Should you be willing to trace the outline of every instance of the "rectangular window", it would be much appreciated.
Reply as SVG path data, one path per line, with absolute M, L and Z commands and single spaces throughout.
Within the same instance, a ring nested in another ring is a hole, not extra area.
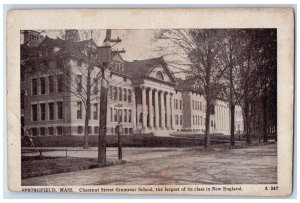
M 83 126 L 78 126 L 77 129 L 77 134 L 82 134 L 83 132 Z
M 123 88 L 119 87 L 119 101 L 122 101 L 122 89 Z
M 58 88 L 57 86 L 58 90 L 56 91 L 60 92 L 63 92 L 64 90 L 64 78 L 62 74 L 58 75 L 57 76 L 57 82 Z
M 114 100 L 117 101 L 118 91 L 117 93 L 118 88 L 116 87 L 114 87 Z
M 36 128 L 31 128 L 32 134 L 32 136 L 38 136 L 38 129 Z
M 57 126 L 57 135 L 63 135 L 63 130 L 62 126 Z
M 175 115 L 175 122 L 177 126 L 178 124 L 178 115 Z
M 118 111 L 117 109 L 114 109 L 114 122 L 118 122 L 117 117 L 118 119 L 117 115 Z
M 133 129 L 131 128 L 129 128 L 129 134 L 133 134 Z
M 54 93 L 54 76 L 50 76 L 48 77 L 49 83 L 49 91 L 50 95 L 52 93 Z
M 182 110 L 182 100 L 180 100 L 180 110 Z
M 37 104 L 32 104 L 34 105 L 31 105 L 32 119 L 32 121 L 37 121 L 38 119 Z
M 82 89 L 82 75 L 77 75 L 76 78 L 77 88 L 77 92 L 80 93 L 81 93 Z
M 110 121 L 113 122 L 113 108 L 111 106 L 110 111 Z
M 127 122 L 127 109 L 124 109 L 124 122 Z
M 180 115 L 180 125 L 182 125 L 182 115 Z
M 126 103 L 127 99 L 127 89 L 124 88 L 124 100 Z
M 93 107 L 94 105 L 94 110 L 93 114 L 94 120 L 97 120 L 98 118 L 98 104 L 94 104 Z
M 195 104 L 193 103 L 195 103 L 193 99 L 192 102 L 192 108 L 194 111 Z
M 40 130 L 40 134 L 41 136 L 45 136 L 45 127 L 41 127 Z
M 80 101 L 78 102 L 77 103 L 77 119 L 82 119 L 82 102 Z
M 99 132 L 99 128 L 100 127 L 96 126 L 94 128 L 94 134 L 98 134 Z
M 113 100 L 113 86 L 110 86 L 110 99 Z
M 57 102 L 57 118 L 59 119 L 63 119 L 63 102 Z
M 125 134 L 128 134 L 128 128 L 125 128 Z
M 131 93 L 132 95 L 132 90 L 130 88 L 128 91 L 128 101 L 130 104 L 132 100 L 132 96 Z
M 130 108 L 128 111 L 128 122 L 131 123 L 132 121 L 132 110 Z
M 48 135 L 51 136 L 55 133 L 54 132 L 53 127 L 48 127 Z
M 98 93 L 98 79 L 95 78 L 94 81 L 94 90 L 93 88 L 94 95 L 97 95 Z
M 202 116 L 200 116 L 200 124 L 202 127 Z
M 88 126 L 88 134 L 92 134 L 92 127 L 90 126 Z
M 118 122 L 122 122 L 122 109 L 119 109 L 118 112 Z
M 41 103 L 40 106 L 40 113 L 41 119 L 43 122 L 46 118 L 46 112 L 45 103 Z
M 176 102 L 175 109 L 178 109 L 178 100 L 176 98 Z
M 49 102 L 48 104 L 49 110 L 49 120 L 54 120 L 54 103 L 53 102 Z
M 32 85 L 31 83 L 32 89 L 32 93 L 33 95 L 37 95 L 38 93 L 38 88 L 37 79 L 35 78 L 33 79 L 32 80 Z
M 195 116 L 193 114 L 193 125 L 195 125 Z
M 200 102 L 200 111 L 202 111 L 202 102 Z
M 46 78 L 45 77 L 41 77 L 40 80 L 41 90 L 41 94 L 46 94 Z

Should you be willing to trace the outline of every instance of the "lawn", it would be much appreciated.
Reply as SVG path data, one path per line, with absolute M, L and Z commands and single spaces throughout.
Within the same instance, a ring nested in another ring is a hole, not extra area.
M 61 173 L 69 172 L 74 171 L 90 169 L 94 168 L 101 167 L 116 165 L 125 163 L 124 161 L 114 160 L 108 160 L 106 165 L 102 165 L 98 166 L 97 159 L 88 158 L 70 157 L 57 157 L 37 156 L 22 156 L 21 163 L 22 179 L 32 177 Z

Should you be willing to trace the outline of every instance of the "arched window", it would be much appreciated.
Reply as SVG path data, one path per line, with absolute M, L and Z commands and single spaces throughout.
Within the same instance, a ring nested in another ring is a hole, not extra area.
M 164 76 L 163 76 L 162 72 L 158 71 L 156 74 L 156 78 L 160 80 L 164 80 Z

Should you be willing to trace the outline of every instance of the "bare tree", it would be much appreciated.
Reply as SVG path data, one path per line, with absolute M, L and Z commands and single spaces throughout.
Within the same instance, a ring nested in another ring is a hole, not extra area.
M 241 90 L 243 106 L 243 113 L 247 143 L 250 144 L 251 140 L 250 130 L 256 128 L 256 114 L 264 114 L 262 115 L 258 115 L 258 124 L 260 124 L 260 118 L 263 117 L 263 122 L 264 126 L 263 129 L 267 129 L 267 109 L 271 107 L 273 114 L 275 111 L 275 121 L 277 116 L 276 101 L 276 63 L 277 59 L 276 52 L 276 31 L 269 29 L 247 29 L 242 31 L 240 37 L 241 41 L 240 45 L 241 49 L 238 55 L 239 59 L 240 75 L 239 74 L 240 81 L 239 83 Z M 267 104 L 267 98 L 271 99 L 269 104 Z M 262 105 L 257 105 L 260 100 L 261 99 Z M 265 138 L 266 140 L 266 130 L 264 130 Z M 268 92 L 272 92 L 269 96 Z
M 97 46 L 94 40 L 94 38 L 98 39 L 101 33 L 97 30 L 81 30 L 79 35 L 83 37 L 84 41 L 76 41 L 80 39 L 78 38 L 74 39 L 74 41 L 68 41 L 64 44 L 64 48 L 78 49 L 75 51 L 79 51 L 82 57 L 78 61 L 76 70 L 72 70 L 72 68 L 68 67 L 64 69 L 63 80 L 65 91 L 70 93 L 79 99 L 80 99 L 84 107 L 86 113 L 84 120 L 84 148 L 89 148 L 89 141 L 88 137 L 89 131 L 89 120 L 91 117 L 91 103 L 96 100 L 100 98 L 100 94 L 101 88 L 99 88 L 100 80 L 102 77 L 101 69 L 95 67 L 95 54 L 97 51 Z M 62 38 L 66 38 L 64 30 L 60 30 L 60 34 Z M 99 109 L 99 106 L 95 107 Z
M 206 102 L 205 137 L 204 146 L 207 147 L 210 145 L 209 132 L 210 120 L 210 116 L 214 103 L 218 96 L 221 89 L 218 85 L 226 67 L 222 66 L 221 62 L 219 58 L 222 53 L 222 43 L 220 40 L 222 37 L 222 33 L 220 30 L 212 29 L 203 30 L 197 29 L 188 29 L 184 30 L 162 30 L 155 38 L 169 42 L 162 47 L 168 55 L 174 55 L 175 60 L 169 62 L 182 73 L 185 73 L 188 77 L 197 81 L 199 85 L 197 89 L 198 93 L 204 95 Z
M 240 69 L 240 63 L 244 64 L 243 61 L 238 61 L 240 52 L 241 40 L 241 30 L 231 29 L 223 30 L 223 38 L 219 39 L 223 41 L 223 48 L 222 57 L 220 57 L 222 61 L 222 65 L 227 68 L 222 77 L 221 83 L 224 85 L 222 89 L 227 100 L 229 105 L 230 115 L 230 140 L 231 146 L 235 144 L 234 132 L 235 130 L 235 106 L 239 104 L 242 98 L 241 91 L 239 84 L 240 79 L 239 75 Z

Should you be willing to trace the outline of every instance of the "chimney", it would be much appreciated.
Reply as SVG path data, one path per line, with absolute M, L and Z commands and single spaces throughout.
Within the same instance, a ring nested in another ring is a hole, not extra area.
M 79 34 L 77 29 L 67 29 L 65 32 L 65 40 L 69 42 L 73 42 L 80 41 L 80 39 Z
M 104 44 L 110 46 L 111 38 L 111 29 L 107 29 L 106 32 L 106 36 L 104 40 Z

